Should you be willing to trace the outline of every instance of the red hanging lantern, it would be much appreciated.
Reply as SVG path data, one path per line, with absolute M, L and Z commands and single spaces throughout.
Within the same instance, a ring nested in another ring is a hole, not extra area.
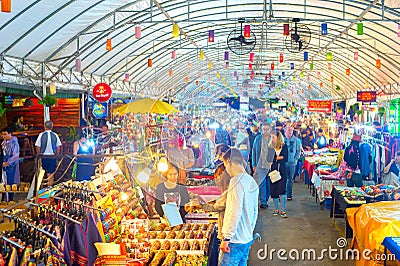
M 148 60 L 148 67 L 152 67 L 153 66 L 152 61 L 152 60 L 150 57 Z
M 328 70 L 331 70 L 332 66 L 331 68 L 331 63 L 328 63 Z
M 135 28 L 135 37 L 136 39 L 140 39 L 141 37 L 141 27 L 138 25 L 136 25 Z
M 198 86 L 199 85 L 199 81 L 197 79 L 195 82 L 196 86 Z
M 347 68 L 346 71 L 346 75 L 348 75 L 349 77 L 350 73 L 350 68 Z
M 271 70 L 274 70 L 274 63 L 272 61 L 271 66 Z
M 254 69 L 252 67 L 252 65 L 253 64 L 249 63 L 248 69 L 250 70 Z
M 245 25 L 244 28 L 244 38 L 250 38 L 250 34 L 251 30 L 250 29 L 250 25 Z
M 282 63 L 283 63 L 284 59 L 282 52 L 279 56 L 279 62 Z
M 111 38 L 107 38 L 106 43 L 106 49 L 107 51 L 111 51 L 112 49 L 112 42 Z
M 173 70 L 171 68 L 169 71 L 169 76 L 172 77 L 173 75 Z
M 289 29 L 289 25 L 290 24 L 286 23 L 284 24 L 283 25 L 283 32 L 284 36 L 288 36 L 290 31 Z
M 176 52 L 174 49 L 171 54 L 171 59 L 174 60 L 176 59 Z
M 2 0 L 1 3 L 1 12 L 9 12 L 7 13 L 11 12 L 11 0 Z
M 185 79 L 186 84 L 187 83 L 189 82 L 189 78 L 187 76 Z
M 255 55 L 252 51 L 250 54 L 250 62 L 254 62 L 254 55 Z
M 321 81 L 320 83 L 320 88 L 324 87 L 323 86 L 323 83 Z
M 333 83 L 334 77 L 332 75 L 330 78 L 330 82 Z
M 272 72 L 269 72 L 268 75 L 270 78 L 272 76 Z
M 381 60 L 380 59 L 376 59 L 376 66 L 379 70 L 381 67 Z

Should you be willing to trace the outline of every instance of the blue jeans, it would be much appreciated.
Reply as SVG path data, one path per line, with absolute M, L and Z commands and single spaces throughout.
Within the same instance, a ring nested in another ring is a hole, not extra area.
M 293 180 L 295 176 L 296 164 L 295 162 L 294 164 L 287 162 L 289 163 L 286 163 L 287 174 L 288 174 L 286 186 L 286 193 L 287 197 L 291 198 L 292 196 Z
M 281 197 L 279 198 L 273 198 L 275 210 L 281 210 L 282 212 L 286 212 L 286 210 L 287 196 L 283 194 L 279 196 Z M 279 200 L 281 203 L 281 208 L 279 208 Z
M 267 205 L 268 200 L 270 196 L 270 177 L 268 176 L 269 170 L 262 168 L 258 168 L 257 166 L 256 174 L 257 174 L 259 189 L 259 196 L 260 204 L 264 204 Z
M 243 266 L 247 265 L 247 262 L 249 254 L 250 248 L 254 240 L 253 240 L 246 244 L 229 243 L 230 252 L 228 253 L 223 253 L 222 258 L 221 266 Z

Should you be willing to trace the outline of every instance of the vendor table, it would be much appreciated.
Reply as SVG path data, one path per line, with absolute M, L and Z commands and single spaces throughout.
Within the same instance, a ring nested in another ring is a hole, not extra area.
M 335 217 L 339 217 L 344 218 L 346 219 L 346 227 L 345 229 L 346 233 L 345 233 L 347 238 L 351 238 L 352 236 L 352 229 L 348 223 L 348 222 L 346 218 L 346 210 L 347 208 L 358 207 L 366 203 L 366 201 L 350 201 L 346 198 L 341 195 L 341 191 L 342 191 L 348 187 L 340 186 L 333 186 L 331 193 L 332 201 L 332 207 L 330 211 L 330 218 L 333 218 L 333 222 L 335 222 Z
M 325 197 L 330 197 L 330 196 L 333 186 L 342 186 L 345 184 L 345 180 L 342 179 L 330 178 L 318 175 L 315 171 L 312 176 L 311 182 L 313 183 L 317 191 L 317 196 L 321 204 L 324 201 Z
M 216 186 L 186 186 L 187 189 L 189 193 L 195 194 L 199 195 L 199 196 L 203 201 L 208 202 L 217 199 L 221 194 L 221 190 Z
M 304 179 L 306 184 L 309 185 L 311 184 L 310 179 L 312 177 L 314 170 L 315 166 L 316 165 L 311 163 L 306 159 L 305 159 L 302 168 L 306 171 L 306 175 Z
M 387 250 L 389 250 L 395 257 L 399 262 L 400 260 L 400 237 L 385 237 L 382 243 L 382 244 L 385 248 L 385 259 L 386 257 L 387 259 Z M 386 265 L 386 258 L 383 264 Z
M 346 210 L 348 222 L 352 229 L 353 229 L 354 235 L 351 248 L 358 248 L 361 255 L 364 250 L 369 249 L 371 253 L 372 258 L 379 254 L 382 258 L 386 246 L 392 248 L 397 255 L 396 258 L 399 259 L 400 253 L 398 242 L 397 243 L 388 239 L 385 241 L 386 237 L 394 238 L 395 237 L 400 237 L 400 201 L 383 201 L 373 203 L 365 204 L 358 208 L 349 208 Z M 382 262 L 374 264 L 373 261 L 366 261 L 361 259 L 356 265 L 382 265 Z M 398 265 L 400 264 L 395 264 L 391 261 L 390 265 Z M 382 245 L 384 241 L 386 245 Z

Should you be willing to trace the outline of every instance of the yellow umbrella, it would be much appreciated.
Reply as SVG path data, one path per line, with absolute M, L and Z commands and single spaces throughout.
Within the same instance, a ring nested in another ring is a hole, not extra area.
M 117 108 L 112 112 L 116 113 L 119 112 L 120 114 L 135 113 L 143 113 L 143 114 L 147 113 L 164 114 L 168 114 L 178 112 L 180 111 L 173 106 L 169 104 L 162 101 L 156 100 L 149 98 L 144 98 L 139 100 L 132 102 L 129 103 Z

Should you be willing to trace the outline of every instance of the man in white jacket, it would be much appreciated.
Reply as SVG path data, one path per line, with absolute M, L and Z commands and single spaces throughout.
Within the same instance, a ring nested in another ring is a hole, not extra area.
M 222 232 L 224 238 L 220 247 L 223 253 L 222 262 L 221 266 L 247 265 L 250 248 L 253 242 L 253 233 L 258 214 L 258 195 L 259 193 L 258 186 L 253 177 L 246 173 L 243 163 L 243 158 L 239 149 L 232 148 L 223 155 L 223 160 L 226 170 L 231 177 L 228 190 L 226 206 Z

